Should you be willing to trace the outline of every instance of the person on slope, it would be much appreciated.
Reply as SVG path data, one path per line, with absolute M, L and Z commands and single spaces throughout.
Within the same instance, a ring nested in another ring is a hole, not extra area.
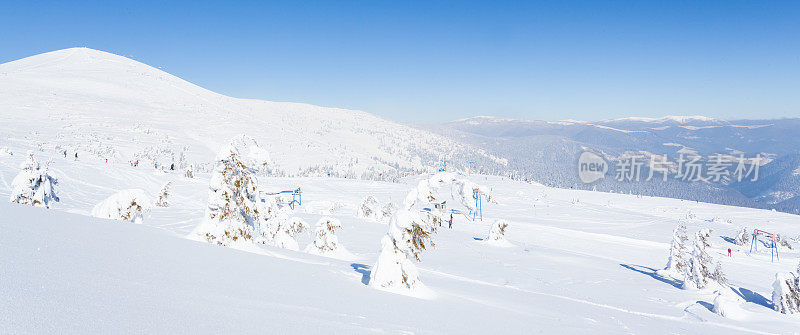
M 449 222 L 449 229 L 452 229 L 453 219 L 453 215 L 451 212 Z

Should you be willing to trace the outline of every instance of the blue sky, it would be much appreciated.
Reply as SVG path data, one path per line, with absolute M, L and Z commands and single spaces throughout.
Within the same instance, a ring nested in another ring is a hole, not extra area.
M 677 114 L 698 114 L 722 118 L 800 117 L 800 2 L 758 1 L 647 1 L 459 2 L 412 1 L 270 2 L 71 2 L 17 1 L 4 4 L 0 19 L 0 63 L 72 46 L 84 46 L 127 56 L 165 70 L 211 90 L 236 97 L 299 102 L 364 110 L 390 119 L 407 122 L 437 122 L 478 115 L 550 120 L 569 119 L 593 120 L 627 116 L 657 116 Z

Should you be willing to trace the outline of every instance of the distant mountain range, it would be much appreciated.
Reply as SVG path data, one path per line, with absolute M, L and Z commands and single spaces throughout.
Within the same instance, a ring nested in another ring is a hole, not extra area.
M 794 213 L 800 209 L 800 119 L 752 120 L 721 120 L 700 116 L 669 116 L 661 118 L 625 118 L 592 122 L 571 120 L 555 121 L 519 120 L 483 116 L 459 120 L 440 125 L 428 125 L 424 128 L 455 140 L 485 149 L 488 153 L 508 159 L 508 168 L 516 172 L 519 176 L 553 186 L 663 196 L 743 206 L 774 209 Z M 629 155 L 638 155 L 646 161 L 642 169 L 643 179 L 648 173 L 649 154 L 666 155 L 674 164 L 670 167 L 674 172 L 679 155 L 707 157 L 718 153 L 730 159 L 741 156 L 748 158 L 759 156 L 764 157 L 758 171 L 760 175 L 756 182 L 747 181 L 693 182 L 676 179 L 673 174 L 666 182 L 657 177 L 648 182 L 616 181 L 613 167 L 605 179 L 595 184 L 585 185 L 577 178 L 577 156 L 586 149 L 602 154 L 612 164 Z

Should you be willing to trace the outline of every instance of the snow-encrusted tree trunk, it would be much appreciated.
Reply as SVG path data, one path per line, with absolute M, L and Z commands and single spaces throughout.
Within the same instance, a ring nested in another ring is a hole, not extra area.
M 56 179 L 49 175 L 49 164 L 42 167 L 35 159 L 32 153 L 29 152 L 26 162 L 22 166 L 22 170 L 12 181 L 11 187 L 10 202 L 40 207 L 50 208 L 51 202 L 58 202 L 59 198 L 56 196 L 54 187 L 58 183 Z
M 323 217 L 317 222 L 314 234 L 315 237 L 313 243 L 309 244 L 305 251 L 307 252 L 320 255 L 332 255 L 337 253 L 341 247 L 339 243 L 338 238 L 335 231 L 342 228 L 341 222 L 337 219 L 329 217 Z
M 773 291 L 772 296 L 773 306 L 776 311 L 786 314 L 796 314 L 800 313 L 800 266 L 798 266 L 798 275 L 791 273 L 777 273 L 773 285 Z
M 689 251 L 687 245 L 688 239 L 686 226 L 683 222 L 679 222 L 677 227 L 674 229 L 673 234 L 668 261 L 665 270 L 673 274 L 682 274 L 687 266 L 689 255 Z
M 169 204 L 168 199 L 170 190 L 172 183 L 172 181 L 168 181 L 164 186 L 160 192 L 154 204 L 155 206 L 160 207 L 169 207 Z
M 194 232 L 209 242 L 225 246 L 253 240 L 254 228 L 259 219 L 257 186 L 256 176 L 242 161 L 236 148 L 229 146 L 222 151 L 217 159 L 216 166 L 211 178 L 209 188 L 209 198 L 204 221 Z
M 727 281 L 722 270 L 721 266 L 718 262 L 712 271 L 713 260 L 710 255 L 706 252 L 706 247 L 710 246 L 707 239 L 710 235 L 710 230 L 706 229 L 701 229 L 695 236 L 691 256 L 684 271 L 684 276 L 683 289 L 704 289 L 718 285 L 726 285 Z

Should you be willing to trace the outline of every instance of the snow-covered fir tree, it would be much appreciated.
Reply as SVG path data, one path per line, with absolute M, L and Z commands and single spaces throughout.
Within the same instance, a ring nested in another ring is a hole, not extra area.
M 407 210 L 401 210 L 390 220 L 388 233 L 381 239 L 381 251 L 378 260 L 372 270 L 369 284 L 374 287 L 392 290 L 411 291 L 422 286 L 417 269 L 412 260 L 420 261 L 420 253 L 427 248 L 435 245 L 431 239 L 431 235 L 434 230 L 433 226 L 425 222 L 414 212 Z
M 507 222 L 501 219 L 497 219 L 491 226 L 490 230 L 486 239 L 485 238 L 486 243 L 497 246 L 512 246 L 512 244 L 506 240 L 505 236 L 506 230 L 509 226 Z
M 32 153 L 28 152 L 28 157 L 22 165 L 22 169 L 16 177 L 12 181 L 11 187 L 10 202 L 40 207 L 50 208 L 51 203 L 60 201 L 55 192 L 55 186 L 58 184 L 57 179 L 49 175 L 49 164 L 42 166 L 37 162 Z
M 777 273 L 773 285 L 773 291 L 772 296 L 773 306 L 776 311 L 786 314 L 800 314 L 800 263 L 796 274 L 791 272 L 783 273 Z
M 710 236 L 710 230 L 706 229 L 702 229 L 695 234 L 695 238 L 693 242 L 691 256 L 684 271 L 683 289 L 700 289 L 713 288 L 719 285 L 726 285 L 727 282 L 719 262 L 712 271 L 714 264 L 712 257 L 706 251 L 706 247 L 710 246 L 708 239 Z
M 194 232 L 209 242 L 225 246 L 253 240 L 254 227 L 259 220 L 257 182 L 255 175 L 243 162 L 237 149 L 230 145 L 221 151 L 217 158 L 215 169 L 211 177 L 208 195 L 208 204 L 203 222 Z
M 433 246 L 432 235 L 436 230 L 437 225 L 444 220 L 439 211 L 422 210 L 434 203 L 460 204 L 470 210 L 474 210 L 474 200 L 473 195 L 477 192 L 483 192 L 488 195 L 486 191 L 475 184 L 463 179 L 452 173 L 444 173 L 436 174 L 419 182 L 417 186 L 408 193 L 401 208 L 397 210 L 390 220 L 388 233 L 381 239 L 381 252 L 377 261 L 372 270 L 369 285 L 373 287 L 384 289 L 399 293 L 412 293 L 425 287 L 420 280 L 414 261 L 420 262 L 421 251 Z
M 160 192 L 154 204 L 155 206 L 160 207 L 169 207 L 169 203 L 168 199 L 170 190 L 172 185 L 172 181 L 168 181 L 164 186 Z
M 689 257 L 689 250 L 687 245 L 688 241 L 687 232 L 687 228 L 684 222 L 679 222 L 677 227 L 673 230 L 673 234 L 668 261 L 665 270 L 673 274 L 682 274 L 687 266 Z
M 314 234 L 314 241 L 306 247 L 306 252 L 321 255 L 335 255 L 343 248 L 339 243 L 338 238 L 335 231 L 342 228 L 341 222 L 337 219 L 329 217 L 323 217 L 317 222 Z

